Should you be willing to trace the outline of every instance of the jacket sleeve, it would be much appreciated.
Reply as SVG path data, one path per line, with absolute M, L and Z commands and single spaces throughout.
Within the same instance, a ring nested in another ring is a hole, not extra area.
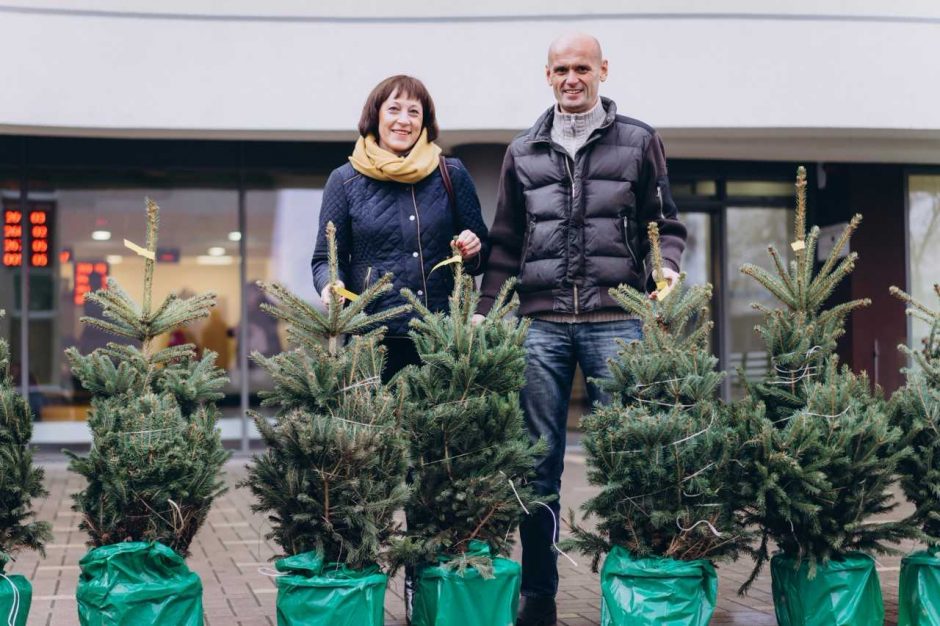
M 652 253 L 647 234 L 648 223 L 653 220 L 659 225 L 660 243 L 664 266 L 679 272 L 682 253 L 685 247 L 687 232 L 685 227 L 679 219 L 678 210 L 672 197 L 668 179 L 664 146 L 658 134 L 652 134 L 644 152 L 640 178 L 640 192 L 637 196 L 637 208 L 639 228 L 640 254 L 645 260 L 646 268 L 646 285 L 648 290 L 655 290 L 655 284 L 652 278 Z
M 316 245 L 311 264 L 314 285 L 318 295 L 329 282 L 328 246 L 326 234 L 326 225 L 332 221 L 336 229 L 336 238 L 339 280 L 347 284 L 347 279 L 351 241 L 351 227 L 345 187 L 340 171 L 335 171 L 330 175 L 323 192 Z
M 502 167 L 498 189 L 496 214 L 490 234 L 491 247 L 486 270 L 481 285 L 481 295 L 477 311 L 482 314 L 487 314 L 493 306 L 496 296 L 506 280 L 518 275 L 520 269 L 523 237 L 525 230 L 525 209 L 521 185 L 516 174 L 511 145 L 506 152 Z
M 454 165 L 452 179 L 459 222 L 455 227 L 460 231 L 465 229 L 470 230 L 478 237 L 481 243 L 481 249 L 478 255 L 465 263 L 467 270 L 473 275 L 478 275 L 485 269 L 490 250 L 489 233 L 483 218 L 479 199 L 473 181 L 462 162 L 457 159 L 453 159 Z

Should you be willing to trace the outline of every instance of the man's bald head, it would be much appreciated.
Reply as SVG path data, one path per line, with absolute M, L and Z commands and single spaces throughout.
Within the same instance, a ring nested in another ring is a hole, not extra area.
M 603 60 L 603 55 L 601 46 L 598 40 L 594 37 L 585 33 L 569 33 L 556 38 L 550 45 L 548 51 L 548 64 L 551 65 L 553 59 L 556 55 L 576 51 L 583 54 L 589 54 L 599 65 Z
M 568 113 L 583 113 L 594 107 L 598 103 L 600 83 L 606 80 L 608 63 L 603 57 L 601 47 L 597 39 L 590 35 L 582 33 L 575 33 L 562 36 L 553 41 L 549 48 L 546 76 L 561 110 Z

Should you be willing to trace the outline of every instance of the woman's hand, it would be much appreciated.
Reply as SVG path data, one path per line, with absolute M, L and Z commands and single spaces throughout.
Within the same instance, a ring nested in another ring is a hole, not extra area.
M 469 230 L 463 230 L 458 236 L 456 242 L 462 258 L 465 261 L 474 257 L 481 251 L 481 244 L 480 240 L 476 234 Z
M 324 306 L 328 307 L 334 295 L 333 288 L 345 288 L 343 281 L 337 281 L 324 287 L 320 294 L 321 300 Z M 335 294 L 338 300 L 341 305 L 345 303 L 345 298 L 341 295 Z

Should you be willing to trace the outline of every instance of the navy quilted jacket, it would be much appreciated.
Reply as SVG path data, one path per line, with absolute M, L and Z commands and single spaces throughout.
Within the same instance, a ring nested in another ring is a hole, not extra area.
M 349 290 L 359 294 L 369 284 L 388 272 L 394 274 L 394 289 L 370 305 L 368 311 L 380 310 L 405 303 L 399 291 L 406 287 L 423 299 L 430 311 L 444 311 L 454 283 L 451 267 L 443 267 L 431 274 L 434 265 L 451 256 L 450 243 L 454 235 L 465 229 L 473 231 L 481 240 L 483 248 L 478 258 L 467 263 L 467 270 L 477 275 L 483 271 L 489 250 L 488 235 L 473 181 L 459 159 L 446 158 L 454 190 L 460 224 L 454 224 L 448 197 L 439 170 L 414 185 L 373 179 L 359 173 L 348 163 L 332 171 L 324 189 L 316 247 L 311 263 L 315 288 L 319 294 L 329 281 L 325 227 L 330 220 L 336 227 L 340 278 Z M 406 336 L 411 313 L 389 321 L 387 336 Z

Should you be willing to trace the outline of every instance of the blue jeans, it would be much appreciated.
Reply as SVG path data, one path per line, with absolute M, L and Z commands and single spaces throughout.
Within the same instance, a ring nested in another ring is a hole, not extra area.
M 526 383 L 520 394 L 520 400 L 529 434 L 533 441 L 542 436 L 548 443 L 548 452 L 537 461 L 534 487 L 537 495 L 559 495 L 564 462 L 568 409 L 576 363 L 587 378 L 609 378 L 607 360 L 616 356 L 618 345 L 615 339 L 640 340 L 643 334 L 640 320 L 572 324 L 533 320 L 525 344 L 527 350 Z M 558 527 L 545 507 L 529 507 L 531 514 L 523 518 L 520 528 L 523 555 L 521 593 L 525 596 L 555 597 L 558 585 L 557 554 L 552 545 L 558 538 Z M 587 387 L 590 404 L 609 401 L 607 394 L 589 381 Z M 559 520 L 560 504 L 557 498 L 548 505 Z

